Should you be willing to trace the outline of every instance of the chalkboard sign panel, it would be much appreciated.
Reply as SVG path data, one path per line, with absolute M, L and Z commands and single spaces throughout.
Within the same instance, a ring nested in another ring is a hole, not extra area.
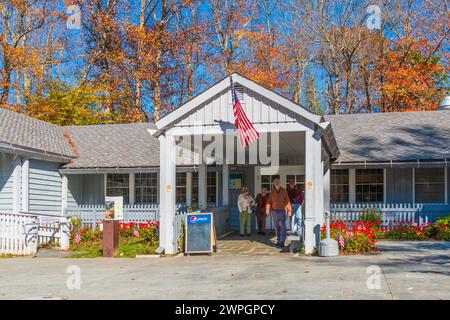
M 200 214 L 190 214 L 186 216 L 186 238 L 185 253 L 211 253 L 213 247 L 214 241 L 213 218 L 212 213 L 204 213 Z

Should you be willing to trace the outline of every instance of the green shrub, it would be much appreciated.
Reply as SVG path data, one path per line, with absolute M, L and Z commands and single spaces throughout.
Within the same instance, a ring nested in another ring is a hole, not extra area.
M 437 240 L 442 240 L 449 241 L 450 239 L 450 215 L 437 219 L 437 221 L 429 227 L 429 237 L 435 238 Z

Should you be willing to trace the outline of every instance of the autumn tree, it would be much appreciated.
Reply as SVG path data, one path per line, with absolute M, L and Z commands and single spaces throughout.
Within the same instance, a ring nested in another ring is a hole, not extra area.
M 112 116 L 111 113 L 105 113 L 101 106 L 101 102 L 98 98 L 98 93 L 92 86 L 84 85 L 73 87 L 58 81 L 47 83 L 43 92 L 30 96 L 28 103 L 24 106 L 24 110 L 32 117 L 59 125 L 79 125 L 122 122 L 118 115 Z
M 48 1 L 28 0 L 7 0 L 0 3 L 0 84 L 1 91 L 0 98 L 0 104 L 13 103 L 20 105 L 23 101 L 23 92 L 27 92 L 31 90 L 31 79 L 36 77 L 42 78 L 46 71 L 45 68 L 48 62 L 44 54 L 49 53 L 46 49 L 52 50 L 51 46 L 54 42 L 49 43 L 47 48 L 41 46 L 33 42 L 34 37 L 38 31 L 42 30 L 48 21 L 50 5 Z M 10 96 L 11 88 L 14 90 L 14 95 Z
M 414 1 L 402 2 L 388 1 L 385 7 L 388 31 L 392 35 L 388 44 L 384 46 L 381 54 L 378 72 L 379 76 L 378 91 L 380 98 L 379 102 L 381 111 L 408 111 L 436 109 L 444 93 L 448 89 L 449 63 L 450 13 L 448 1 L 427 1 Z
M 233 0 L 213 0 L 209 2 L 209 13 L 212 21 L 210 33 L 211 37 L 211 46 L 213 54 L 208 61 L 209 67 L 217 78 L 225 75 L 229 75 L 235 71 L 239 72 L 238 64 L 241 65 L 247 61 L 247 57 L 243 41 L 248 34 L 250 25 L 255 14 L 255 1 Z
M 175 26 L 176 30 L 176 36 L 173 49 L 173 55 L 177 63 L 178 69 L 179 95 L 180 97 L 179 102 L 181 103 L 192 98 L 194 94 L 195 85 L 194 80 L 200 81 L 200 79 L 194 79 L 196 72 L 201 65 L 203 61 L 207 56 L 204 48 L 209 39 L 204 30 L 208 28 L 208 22 L 201 18 L 201 2 L 193 1 L 187 6 L 176 12 Z

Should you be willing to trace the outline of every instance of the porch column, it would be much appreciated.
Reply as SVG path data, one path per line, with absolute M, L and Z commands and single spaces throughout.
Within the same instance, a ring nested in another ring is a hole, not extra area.
M 186 195 L 186 203 L 188 206 L 192 205 L 192 185 L 193 181 L 192 172 L 187 172 L 186 175 L 186 188 L 187 186 Z
M 176 207 L 176 199 L 175 195 L 176 185 L 176 173 L 175 150 L 175 141 L 173 136 L 166 134 L 166 136 L 161 135 L 159 138 L 160 146 L 160 197 L 159 201 L 160 207 L 160 234 L 159 239 L 160 245 L 164 250 L 165 254 L 175 254 L 177 251 L 177 239 L 174 239 L 174 222 Z
M 22 184 L 22 188 L 21 192 L 22 194 L 21 209 L 24 213 L 29 211 L 29 160 L 28 158 L 24 158 L 22 162 L 21 180 Z
M 68 205 L 68 179 L 67 175 L 63 174 L 61 178 L 61 202 L 61 216 L 64 216 L 64 212 Z
M 222 171 L 222 190 L 223 194 L 222 195 L 222 205 L 225 206 L 229 205 L 229 198 L 228 200 L 229 194 L 229 165 L 227 164 L 223 164 Z
M 199 177 L 198 175 L 199 183 L 199 206 L 202 210 L 207 208 L 207 167 L 206 163 L 202 161 L 202 162 L 199 166 Z
M 356 173 L 355 169 L 349 169 L 349 202 L 352 203 L 356 203 Z
M 135 173 L 129 173 L 129 204 L 134 204 L 135 202 L 136 197 L 135 196 Z
M 330 187 L 330 170 L 331 172 L 330 163 L 328 159 L 324 163 L 324 172 L 323 180 L 324 188 L 324 211 L 329 211 L 330 209 L 331 194 Z
M 20 200 L 21 194 L 21 158 L 16 156 L 14 159 L 13 166 L 14 167 L 13 172 L 13 180 L 12 201 L 12 210 L 15 214 L 19 213 L 21 204 L 21 198 Z
M 304 237 L 305 253 L 312 253 L 317 246 L 320 239 L 320 216 L 323 212 L 323 172 L 321 158 L 321 143 L 320 136 L 311 131 L 306 131 L 305 134 L 305 212 L 305 232 Z

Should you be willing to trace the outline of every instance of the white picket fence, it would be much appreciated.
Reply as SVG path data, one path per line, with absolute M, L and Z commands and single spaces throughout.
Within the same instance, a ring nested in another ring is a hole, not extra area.
M 389 204 L 367 203 L 345 203 L 341 204 L 331 204 L 330 209 L 332 220 L 336 221 L 339 220 L 350 223 L 354 222 L 359 220 L 364 211 L 372 210 L 381 213 L 382 223 L 383 226 L 388 227 L 393 225 L 406 224 L 411 223 L 420 225 L 424 223 L 435 222 L 438 217 L 441 216 L 450 214 L 450 206 L 442 204 L 421 204 L 399 203 Z
M 64 250 L 69 249 L 70 225 L 65 217 L 56 217 L 23 213 L 14 214 L 10 213 L 0 213 L 0 254 L 23 255 L 29 255 L 36 254 L 38 247 L 42 245 L 46 245 L 51 243 L 58 246 Z
M 103 204 L 87 204 L 85 205 L 81 205 L 74 207 L 69 207 L 65 209 L 64 217 L 69 218 L 74 217 L 80 220 L 83 228 L 94 228 L 104 220 L 105 214 L 105 208 Z M 159 220 L 159 204 L 133 204 L 133 205 L 124 205 L 124 214 L 123 221 L 126 222 L 140 222 L 139 223 Z
M 28 255 L 36 253 L 37 247 L 38 220 L 36 216 L 19 214 L 14 214 L 0 213 L 0 255 L 12 254 L 13 255 Z
M 91 205 L 81 205 L 65 209 L 65 217 L 69 219 L 73 217 L 77 218 L 81 223 L 82 228 L 87 229 L 95 229 L 98 224 L 99 226 L 104 219 L 105 212 L 104 205 L 101 204 L 97 205 Z M 125 205 L 124 208 L 123 222 L 129 222 L 144 223 L 150 221 L 155 222 L 159 221 L 159 204 L 135 204 L 131 205 Z M 184 216 L 189 213 L 185 210 L 180 210 L 181 205 L 177 205 L 178 210 L 176 213 L 174 221 L 174 244 L 180 237 L 183 226 Z

